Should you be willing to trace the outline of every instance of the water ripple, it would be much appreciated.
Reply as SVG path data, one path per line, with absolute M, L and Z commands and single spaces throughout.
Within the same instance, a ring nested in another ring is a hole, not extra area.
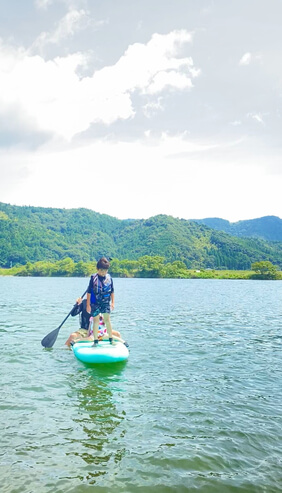
M 95 486 L 95 492 L 162 493 L 181 492 L 222 493 L 277 493 L 281 491 L 282 423 L 281 406 L 282 282 L 116 279 L 116 310 L 112 315 L 114 327 L 121 331 L 130 344 L 130 358 L 127 364 L 88 368 L 76 361 L 70 351 L 64 348 L 65 337 L 77 327 L 78 319 L 70 318 L 61 330 L 54 349 L 46 351 L 39 345 L 42 337 L 57 327 L 87 283 L 86 279 L 0 278 L 0 328 L 2 376 L 0 415 L 5 426 L 2 433 L 0 458 L 1 492 L 6 493 L 91 493 Z M 10 297 L 14 291 L 19 295 L 16 306 L 11 308 Z

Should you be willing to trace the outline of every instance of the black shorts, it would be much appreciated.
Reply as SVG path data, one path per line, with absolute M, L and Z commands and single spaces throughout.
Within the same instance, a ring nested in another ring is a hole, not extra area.
M 103 314 L 106 313 L 110 313 L 110 303 L 108 302 L 97 302 L 99 303 L 91 304 L 91 316 L 94 317 L 95 317 L 101 313 Z

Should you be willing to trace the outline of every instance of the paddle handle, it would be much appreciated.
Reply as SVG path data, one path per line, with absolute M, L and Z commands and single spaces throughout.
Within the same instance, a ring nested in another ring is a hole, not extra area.
M 74 307 L 77 306 L 77 302 L 76 302 L 73 307 L 72 309 L 63 321 L 59 327 L 60 329 L 61 327 L 65 322 L 69 316 L 70 316 L 72 312 Z M 87 289 L 82 295 L 80 298 L 83 299 L 86 293 L 87 293 Z
M 73 309 L 77 304 L 76 302 L 73 307 L 69 313 L 65 318 L 58 328 L 59 330 L 71 314 Z M 87 290 L 82 294 L 81 298 L 83 298 L 85 295 L 87 291 Z

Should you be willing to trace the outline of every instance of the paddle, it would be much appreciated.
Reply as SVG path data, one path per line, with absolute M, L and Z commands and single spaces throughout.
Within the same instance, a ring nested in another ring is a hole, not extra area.
M 72 309 L 69 313 L 65 318 L 58 328 L 55 329 L 44 337 L 41 342 L 42 346 L 43 346 L 46 348 L 51 348 L 54 344 L 56 340 L 60 329 L 65 322 L 71 314 L 71 313 L 73 309 L 77 304 L 76 302 L 74 306 Z M 84 297 L 87 291 L 88 290 L 86 290 L 81 297 L 82 298 Z

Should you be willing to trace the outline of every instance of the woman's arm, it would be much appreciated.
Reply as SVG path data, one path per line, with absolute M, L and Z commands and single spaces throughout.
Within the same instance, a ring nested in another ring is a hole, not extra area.
M 86 310 L 89 313 L 91 313 L 91 303 L 90 301 L 91 297 L 91 293 L 87 293 L 87 297 Z
M 78 298 L 76 301 L 76 303 L 73 308 L 71 312 L 71 316 L 73 316 L 73 317 L 79 314 L 82 310 L 82 298 Z
M 91 313 L 91 292 L 93 288 L 93 276 L 91 276 L 88 287 L 87 291 L 86 306 L 86 311 L 89 313 Z

